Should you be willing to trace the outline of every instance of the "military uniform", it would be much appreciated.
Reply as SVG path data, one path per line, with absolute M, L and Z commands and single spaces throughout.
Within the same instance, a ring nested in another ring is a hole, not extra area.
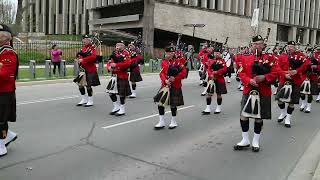
M 9 42 L 5 42 L 0 48 L 0 107 L 0 156 L 6 155 L 7 151 L 6 147 L 13 141 L 17 139 L 17 134 L 10 130 L 9 129 L 8 122 L 16 122 L 16 93 L 15 95 L 16 87 L 15 83 L 18 71 L 18 66 L 19 64 L 17 56 L 15 52 Z M 2 33 L 9 33 L 11 37 L 11 31 L 7 25 L 0 24 L 0 36 L 2 36 Z

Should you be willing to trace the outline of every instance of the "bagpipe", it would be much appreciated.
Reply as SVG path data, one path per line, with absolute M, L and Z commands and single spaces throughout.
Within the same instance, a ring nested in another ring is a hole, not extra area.
M 92 39 L 92 44 L 96 47 L 94 48 L 98 49 L 98 52 L 96 56 L 96 62 L 94 63 L 99 63 L 103 62 L 102 47 L 101 49 L 102 43 L 103 42 L 99 40 L 99 35 L 97 34 L 95 34 Z
M 215 77 L 210 77 L 212 78 L 207 77 L 209 78 L 208 84 L 206 90 L 207 94 L 212 94 L 210 95 L 214 94 L 215 90 L 216 86 L 215 88 L 215 81 L 216 81 Z M 224 66 L 224 62 L 223 64 L 222 60 L 214 60 L 216 61 L 212 64 L 211 64 L 209 68 L 213 71 L 217 71 L 223 68 Z
M 78 76 L 72 81 L 75 83 L 82 87 L 87 86 L 86 74 L 85 70 L 82 65 L 83 64 L 79 63 L 79 72 Z M 92 54 L 92 50 L 91 48 L 87 48 L 87 49 L 84 53 L 82 50 L 77 53 L 76 56 L 78 58 L 82 57 L 83 58 L 90 56 Z
M 170 104 L 170 92 L 171 86 L 165 85 L 167 86 L 162 87 L 154 97 L 154 101 L 156 104 L 157 102 L 159 106 L 164 106 L 162 107 L 169 106 Z M 167 72 L 167 76 L 169 80 L 170 78 L 171 77 L 175 77 L 182 71 L 182 67 L 180 65 L 176 64 L 171 64 L 173 65 L 169 65 Z

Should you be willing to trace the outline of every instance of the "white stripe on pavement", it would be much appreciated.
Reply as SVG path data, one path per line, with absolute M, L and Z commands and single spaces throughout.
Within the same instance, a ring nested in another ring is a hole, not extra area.
M 124 122 L 111 125 L 103 127 L 101 128 L 105 129 L 109 129 L 120 126 L 136 122 L 148 119 L 154 117 L 158 116 L 160 114 L 152 114 L 154 115 L 147 116 L 132 120 Z M 192 108 L 196 105 L 192 105 L 190 106 L 183 107 L 178 109 L 178 111 L 187 109 Z M 171 112 L 172 111 L 168 111 L 164 113 L 166 113 L 166 114 Z

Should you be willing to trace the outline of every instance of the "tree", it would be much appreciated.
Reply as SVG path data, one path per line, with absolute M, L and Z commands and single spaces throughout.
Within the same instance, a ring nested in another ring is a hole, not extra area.
M 12 3 L 11 3 L 7 0 L 0 0 L 0 22 L 6 24 L 13 24 L 15 15 L 14 7 Z
M 144 51 L 145 55 L 149 55 L 153 57 L 154 53 L 154 16 L 155 0 L 144 0 L 144 7 L 143 26 L 143 37 Z
M 15 23 L 16 24 L 21 24 L 22 22 L 23 7 L 22 2 L 23 4 L 23 0 L 17 0 L 18 4 L 17 2 L 18 5 L 17 6 L 16 18 L 14 19 L 16 20 Z

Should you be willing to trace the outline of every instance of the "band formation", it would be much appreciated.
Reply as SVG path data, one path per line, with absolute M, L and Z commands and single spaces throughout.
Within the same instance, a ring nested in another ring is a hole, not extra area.
M 233 147 L 235 151 L 243 150 L 251 147 L 253 152 L 259 152 L 260 148 L 259 141 L 263 125 L 263 120 L 271 120 L 271 110 L 272 94 L 275 94 L 281 113 L 278 118 L 279 124 L 284 124 L 284 128 L 291 128 L 291 123 L 294 119 L 293 112 L 296 104 L 301 104 L 300 111 L 307 113 L 311 112 L 313 97 L 317 95 L 316 102 L 320 102 L 319 90 L 320 86 L 320 47 L 311 47 L 301 50 L 296 42 L 290 41 L 283 47 L 276 45 L 273 49 L 266 50 L 268 37 L 264 38 L 260 35 L 253 36 L 249 47 L 240 47 L 238 52 L 229 52 L 227 46 L 219 44 L 205 43 L 197 56 L 200 63 L 198 69 L 201 85 L 204 89 L 200 96 L 205 96 L 206 105 L 202 112 L 204 116 L 210 115 L 212 111 L 212 98 L 216 97 L 216 106 L 213 113 L 218 114 L 222 112 L 223 96 L 227 94 L 227 88 L 226 83 L 230 83 L 232 72 L 236 73 L 239 84 L 238 89 L 243 92 L 241 101 L 240 124 L 242 131 L 242 140 Z M 106 64 L 106 68 L 111 75 L 107 85 L 106 90 L 113 104 L 113 109 L 110 109 L 110 116 L 122 116 L 126 114 L 125 106 L 126 98 L 136 98 L 137 82 L 143 81 L 140 71 L 140 65 L 145 64 L 141 52 L 141 45 L 135 41 L 126 46 L 124 42 L 120 42 L 115 45 L 115 49 Z M 189 58 L 185 57 L 185 52 L 179 46 L 179 39 L 176 46 L 172 44 L 165 48 L 165 55 L 161 62 L 160 81 L 160 91 L 155 92 L 154 101 L 158 105 L 159 121 L 154 127 L 155 130 L 164 129 L 167 125 L 165 118 L 165 108 L 169 107 L 171 111 L 171 119 L 168 128 L 173 129 L 178 128 L 177 117 L 177 107 L 184 105 L 184 99 L 182 91 L 183 86 L 182 81 L 187 78 L 190 68 L 188 64 Z M 9 129 L 8 122 L 16 122 L 16 112 L 15 81 L 18 71 L 18 58 L 12 46 L 12 39 L 11 30 L 3 23 L 0 27 L 0 122 L 0 157 L 7 154 L 7 146 L 17 139 L 17 134 Z M 97 49 L 92 37 L 85 35 L 82 40 L 84 45 L 76 56 L 76 60 L 79 65 L 79 75 L 73 80 L 79 87 L 81 99 L 77 106 L 89 107 L 94 105 L 93 96 L 93 87 L 101 85 L 95 63 L 101 60 L 101 53 Z M 254 133 L 252 142 L 249 137 L 249 118 L 254 120 Z M 276 87 L 277 91 L 272 93 L 272 86 Z

